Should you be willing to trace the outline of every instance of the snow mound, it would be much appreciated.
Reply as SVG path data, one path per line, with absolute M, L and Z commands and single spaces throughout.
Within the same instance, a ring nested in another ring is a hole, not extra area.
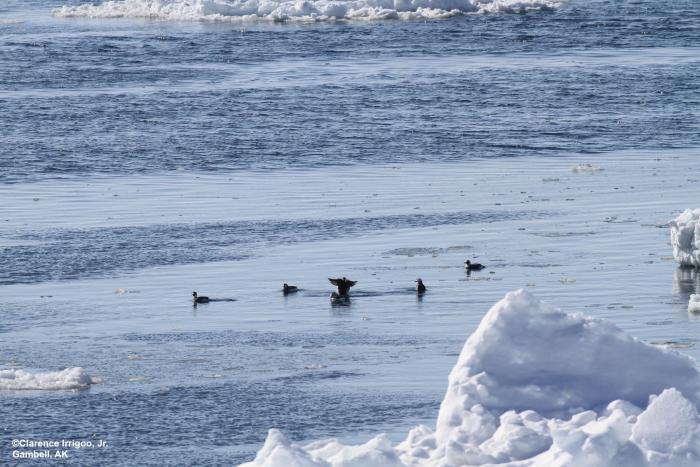
M 674 389 L 667 389 L 659 396 L 653 399 L 648 408 L 638 418 L 632 432 L 632 439 L 640 446 L 652 452 L 654 457 L 662 453 L 666 455 L 676 453 L 682 456 L 687 455 L 700 460 L 700 418 L 694 405 L 684 398 L 680 392 Z
M 645 405 L 650 395 L 659 394 L 671 380 L 686 395 L 700 399 L 699 375 L 693 360 L 675 353 L 663 352 L 626 334 L 609 321 L 585 317 L 580 314 L 570 314 L 548 307 L 524 289 L 508 294 L 487 313 L 477 329 L 467 341 L 458 360 L 449 377 L 448 389 L 439 414 L 436 434 L 442 438 L 461 425 L 459 421 L 465 413 L 463 407 L 481 406 L 488 409 L 536 410 L 544 415 L 566 415 L 571 408 L 592 409 L 617 399 L 624 399 L 637 405 Z
M 19 369 L 7 370 L 0 370 L 0 390 L 61 390 L 84 389 L 93 384 L 100 383 L 99 379 L 91 377 L 82 367 L 74 367 L 55 372 L 37 372 L 35 373 Z
M 687 209 L 674 220 L 670 222 L 670 228 L 671 242 L 673 249 L 673 255 L 675 259 L 680 265 L 700 268 L 700 208 L 696 209 Z
M 381 434 L 365 444 L 356 446 L 346 446 L 333 439 L 309 444 L 303 448 L 290 442 L 279 430 L 271 429 L 263 447 L 259 452 L 254 461 L 243 465 L 259 467 L 338 467 L 405 467 L 387 437 Z
M 700 465 L 700 419 L 696 409 L 700 396 L 700 375 L 693 360 L 674 351 L 650 346 L 626 334 L 608 321 L 563 312 L 549 307 L 523 289 L 508 294 L 491 308 L 464 346 L 457 363 L 449 375 L 447 392 L 440 408 L 435 431 L 423 425 L 410 431 L 405 441 L 393 447 L 382 434 L 361 446 L 346 446 L 335 440 L 320 441 L 303 446 L 292 443 L 276 430 L 272 430 L 255 460 L 242 466 L 249 467 L 340 467 L 411 466 L 444 467 L 487 465 L 526 466 L 683 466 Z
M 390 19 L 415 20 L 436 19 L 475 13 L 521 13 L 559 8 L 564 0 L 108 0 L 98 5 L 86 4 L 75 6 L 64 6 L 53 11 L 54 16 L 64 17 L 118 18 L 125 17 L 175 21 L 295 21 L 374 20 Z

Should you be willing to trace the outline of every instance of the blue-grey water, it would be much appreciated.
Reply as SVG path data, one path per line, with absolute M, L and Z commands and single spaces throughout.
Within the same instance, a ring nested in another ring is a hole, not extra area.
M 527 287 L 557 306 L 608 318 L 640 339 L 700 357 L 700 321 L 685 311 L 689 293 L 700 293 L 700 275 L 677 269 L 670 257 L 666 222 L 700 200 L 697 160 L 700 153 L 700 14 L 695 1 L 569 1 L 552 8 L 459 15 L 441 19 L 325 20 L 316 22 L 123 16 L 114 18 L 51 14 L 57 8 L 81 4 L 65 0 L 6 0 L 0 4 L 0 352 L 0 367 L 49 372 L 80 365 L 103 382 L 83 391 L 0 391 L 0 464 L 34 465 L 10 458 L 12 438 L 107 440 L 109 448 L 70 451 L 73 465 L 232 465 L 252 459 L 270 427 L 282 428 L 296 442 L 335 436 L 351 443 L 383 431 L 399 441 L 412 425 L 434 421 L 450 368 L 466 338 L 492 303 L 512 288 Z M 351 306 L 330 307 L 327 276 L 346 275 L 359 281 Z M 488 270 L 467 276 L 461 265 L 468 256 L 488 264 Z M 217 298 L 236 299 L 191 307 L 191 290 Z M 423 277 L 429 292 L 421 301 L 410 291 L 416 277 Z M 302 292 L 285 298 L 279 290 L 283 281 L 300 285 Z M 602 170 L 571 170 L 584 162 Z

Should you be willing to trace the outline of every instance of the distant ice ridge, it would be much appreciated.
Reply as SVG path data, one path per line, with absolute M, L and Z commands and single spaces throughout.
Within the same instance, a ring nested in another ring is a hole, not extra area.
M 696 268 L 700 268 L 700 208 L 696 209 L 687 209 L 674 220 L 670 222 L 670 232 L 674 258 L 681 266 L 691 266 Z
M 260 20 L 281 21 L 315 21 L 400 19 L 404 20 L 433 19 L 473 13 L 520 13 L 558 8 L 565 0 L 118 0 L 112 0 L 97 4 L 84 4 L 76 6 L 64 6 L 53 11 L 54 16 L 67 17 L 117 18 L 125 17 L 177 21 L 256 21 Z
M 84 389 L 100 381 L 96 378 L 91 377 L 82 367 L 74 367 L 55 372 L 31 372 L 19 369 L 7 370 L 0 370 L 0 390 L 61 390 Z
M 693 360 L 674 351 L 648 345 L 626 334 L 608 321 L 567 313 L 548 307 L 525 290 L 519 290 L 508 294 L 491 308 L 466 343 L 456 364 L 449 375 L 447 392 L 441 405 L 435 431 L 423 425 L 410 430 L 407 439 L 394 447 L 383 434 L 358 447 L 344 445 L 335 440 L 320 441 L 302 446 L 291 442 L 278 430 L 270 430 L 266 442 L 253 461 L 242 465 L 246 467 L 347 467 L 406 466 L 449 467 L 489 465 L 547 467 L 563 466 L 586 467 L 700 466 L 700 418 L 696 409 L 700 396 L 700 375 Z

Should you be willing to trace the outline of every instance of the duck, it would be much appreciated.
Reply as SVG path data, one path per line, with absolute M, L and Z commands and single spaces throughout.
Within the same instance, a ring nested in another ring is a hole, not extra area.
M 485 266 L 479 263 L 471 263 L 471 261 L 470 260 L 466 260 L 465 265 L 465 269 L 468 271 L 474 271 L 481 270 L 485 268 Z
M 349 289 L 355 285 L 356 285 L 357 281 L 353 281 L 346 278 L 347 277 L 338 278 L 334 279 L 329 277 L 329 282 L 337 287 L 338 291 L 337 294 L 342 297 L 349 295 Z
M 344 277 L 341 278 L 329 278 L 329 282 L 337 287 L 337 292 L 333 292 L 331 295 L 331 301 L 344 300 L 349 300 L 349 292 L 350 288 L 354 286 L 358 281 L 352 281 Z
M 415 282 L 416 282 L 416 290 L 417 294 L 421 294 L 425 293 L 427 289 L 423 282 L 421 278 L 417 278 Z
M 284 283 L 283 286 L 283 294 L 286 295 L 293 293 L 295 293 L 299 290 L 297 286 L 289 285 L 286 283 Z
M 192 293 L 193 299 L 194 304 L 203 303 L 209 303 L 210 301 L 209 297 L 205 296 L 198 296 L 197 292 L 193 291 Z

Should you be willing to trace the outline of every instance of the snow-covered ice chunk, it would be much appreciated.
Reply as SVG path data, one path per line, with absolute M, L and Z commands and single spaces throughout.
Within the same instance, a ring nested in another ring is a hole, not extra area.
M 93 384 L 100 382 L 99 379 L 91 377 L 82 367 L 74 367 L 54 372 L 31 372 L 20 369 L 4 370 L 0 370 L 0 390 L 59 390 L 84 389 Z
M 699 374 L 693 360 L 677 353 L 660 350 L 626 334 L 609 321 L 586 317 L 578 313 L 570 314 L 547 306 L 524 289 L 509 293 L 490 310 L 465 345 L 456 365 L 450 373 L 447 393 L 440 409 L 436 434 L 440 439 L 456 427 L 469 408 L 478 404 L 488 409 L 511 410 L 535 410 L 544 415 L 564 415 L 572 408 L 589 409 L 599 407 L 617 399 L 623 399 L 642 406 L 651 394 L 660 394 L 670 381 L 687 396 L 700 400 Z
M 700 208 L 696 209 L 687 209 L 680 214 L 677 218 L 670 222 L 670 233 L 674 259 L 682 266 L 688 266 L 700 268 Z
M 291 443 L 278 432 L 273 430 L 255 460 L 244 465 L 248 467 L 318 466 L 337 467 L 391 466 L 430 467 L 493 465 L 516 467 L 635 467 L 700 465 L 700 418 L 696 412 L 700 398 L 700 375 L 693 360 L 674 351 L 648 345 L 626 334 L 608 321 L 563 312 L 549 307 L 522 289 L 508 294 L 491 308 L 464 346 L 457 363 L 449 375 L 447 392 L 440 408 L 435 431 L 423 426 L 413 428 L 405 440 L 394 447 L 381 435 L 360 446 L 346 446 L 336 440 L 319 441 L 302 447 Z

